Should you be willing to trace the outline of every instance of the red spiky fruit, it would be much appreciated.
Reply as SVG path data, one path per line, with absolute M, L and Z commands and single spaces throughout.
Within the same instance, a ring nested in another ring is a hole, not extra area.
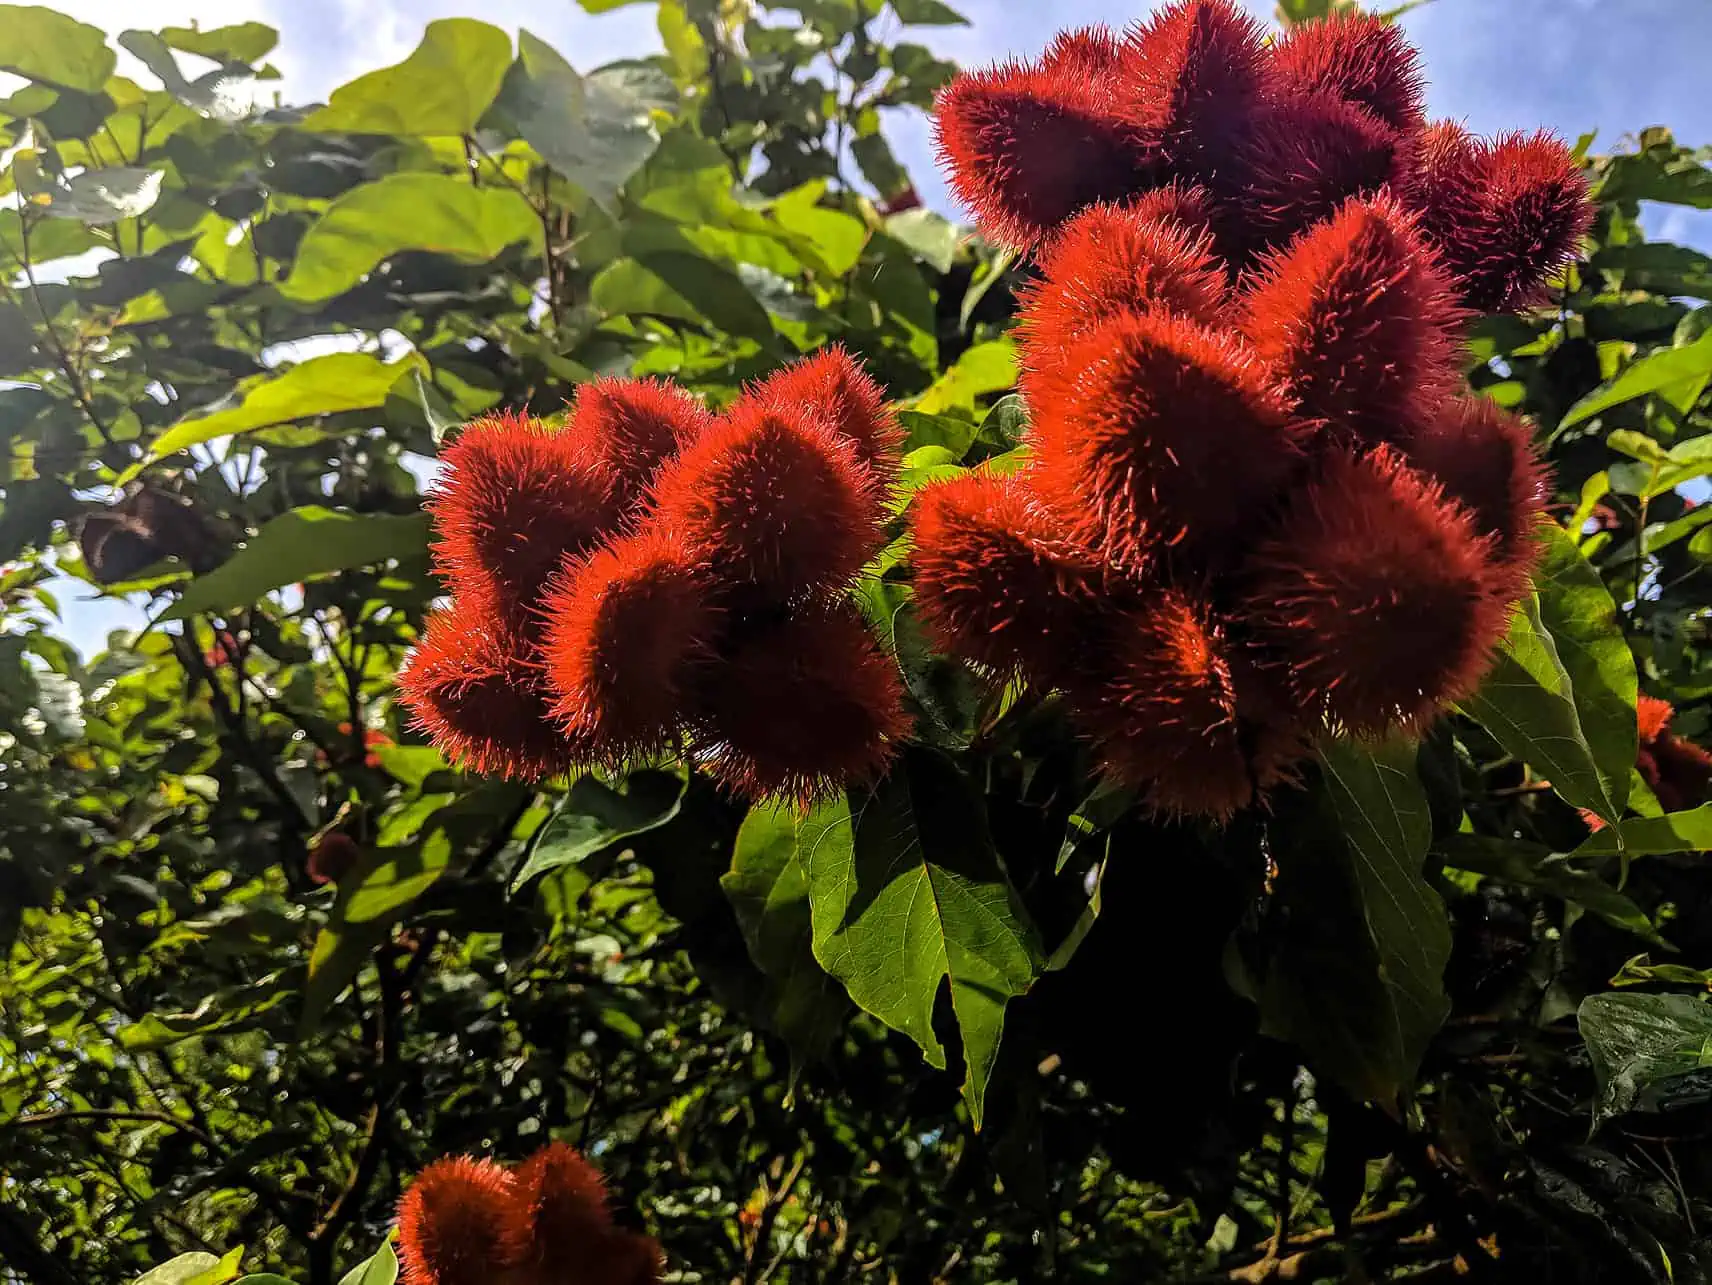
M 1051 239 L 1039 257 L 1040 277 L 1027 289 L 1023 301 L 1020 330 L 1020 359 L 1025 371 L 1024 393 L 1032 393 L 1032 377 L 1045 370 L 1057 370 L 1067 349 L 1102 322 L 1120 313 L 1157 311 L 1182 316 L 1210 327 L 1222 322 L 1227 302 L 1227 282 L 1209 238 L 1175 222 L 1138 216 L 1133 208 L 1099 204 L 1081 211 Z
M 1254 552 L 1242 617 L 1300 708 L 1324 712 L 1352 733 L 1381 735 L 1395 727 L 1418 728 L 1431 720 L 1441 705 L 1467 696 L 1478 684 L 1507 628 L 1510 607 L 1493 589 L 1488 540 L 1478 535 L 1468 512 L 1447 499 L 1437 483 L 1407 467 L 1396 452 L 1384 447 L 1365 455 L 1333 451 L 1318 477 L 1296 494 L 1274 533 Z
M 1093 661 L 1087 676 L 1069 686 L 1072 707 L 1084 732 L 1093 740 L 1101 766 L 1113 779 L 1133 788 L 1145 788 L 1147 804 L 1160 812 L 1226 818 L 1252 799 L 1252 782 L 1240 735 L 1235 691 L 1222 630 L 1213 622 L 1205 605 L 1177 590 L 1164 590 L 1143 609 L 1123 614 L 1102 636 L 1104 655 Z
M 1375 194 L 1390 180 L 1396 168 L 1400 140 L 1396 132 L 1366 110 L 1324 91 L 1272 99 L 1256 113 L 1252 134 L 1241 151 L 1242 184 L 1231 205 L 1239 218 L 1224 229 L 1231 240 L 1255 250 L 1285 245 L 1300 232 L 1333 215 L 1348 198 Z
M 1035 403 L 1031 430 L 1039 491 L 1062 514 L 1080 514 L 1091 539 L 1120 561 L 1133 564 L 1169 545 L 1204 554 L 1253 522 L 1256 508 L 1273 500 L 1300 458 L 1299 438 L 1263 367 L 1240 340 L 1172 316 L 1125 314 L 1105 322 L 1068 350 L 1061 373 Z
M 1699 745 L 1678 736 L 1666 736 L 1651 745 L 1646 752 L 1652 763 L 1652 775 L 1647 774 L 1644 761 L 1638 764 L 1662 807 L 1667 811 L 1682 811 L 1705 803 L 1712 794 L 1712 755 Z
M 658 1285 L 663 1267 L 664 1256 L 658 1243 L 649 1237 L 627 1232 L 617 1232 L 602 1243 L 598 1258 L 588 1264 L 587 1276 L 566 1279 L 562 1285 Z
M 306 868 L 312 883 L 319 885 L 339 882 L 356 866 L 362 855 L 360 846 L 349 835 L 334 830 L 324 835 L 312 844 L 308 852 Z
M 1243 302 L 1243 328 L 1259 356 L 1274 371 L 1297 416 L 1314 422 L 1347 443 L 1368 444 L 1406 439 L 1440 404 L 1459 376 L 1454 330 L 1463 318 L 1449 283 L 1434 262 L 1408 212 L 1387 197 L 1347 202 L 1331 219 L 1316 225 L 1288 247 L 1265 260 Z
M 1511 602 L 1525 594 L 1539 550 L 1538 531 L 1550 490 L 1547 471 L 1534 445 L 1528 424 L 1485 397 L 1457 397 L 1445 403 L 1438 415 L 1408 443 L 1407 453 L 1413 466 L 1439 482 L 1447 496 L 1471 512 L 1477 532 L 1493 537 L 1492 558 L 1496 574 L 1496 592 Z
M 475 599 L 459 598 L 452 607 L 431 615 L 416 648 L 396 679 L 401 696 L 415 723 L 448 758 L 478 772 L 532 782 L 561 774 L 586 754 L 586 748 L 568 739 L 554 723 L 534 650 L 494 607 Z
M 1087 78 L 1091 81 L 1107 81 L 1118 72 L 1122 57 L 1122 40 L 1118 34 L 1104 25 L 1092 26 L 1058 32 L 1041 57 L 1041 66 L 1047 71 Z
M 611 474 L 572 437 L 522 413 L 506 412 L 470 423 L 440 455 L 442 470 L 428 503 L 438 539 L 435 548 L 437 566 L 457 596 L 479 596 L 495 602 L 512 620 L 521 622 L 563 557 L 583 554 L 615 526 L 619 518 Z
M 938 93 L 935 106 L 936 147 L 951 190 L 990 240 L 1019 248 L 1030 246 L 1082 207 L 1097 201 L 1120 199 L 1150 184 L 1127 127 L 1110 113 L 1108 77 L 1090 74 L 1087 64 L 1099 56 L 1097 40 L 1068 44 L 1053 65 L 1010 63 L 960 75 Z
M 1544 282 L 1575 260 L 1593 215 L 1587 180 L 1569 148 L 1549 132 L 1507 134 L 1495 140 L 1479 140 L 1448 122 L 1425 131 L 1413 151 L 1407 195 L 1469 307 L 1484 311 L 1512 311 L 1542 302 Z
M 1400 27 L 1377 16 L 1346 9 L 1319 21 L 1296 24 L 1272 48 L 1270 64 L 1273 83 L 1288 93 L 1329 92 L 1367 111 L 1400 133 L 1412 133 L 1424 126 L 1424 85 L 1418 57 Z
M 610 1278 L 587 1270 L 606 1256 L 606 1242 L 623 1234 L 612 1227 L 603 1176 L 578 1152 L 564 1143 L 553 1142 L 531 1154 L 513 1173 L 510 1237 L 522 1248 L 518 1260 L 520 1276 L 532 1285 L 581 1285 L 585 1282 L 603 1282 Z
M 963 657 L 1003 673 L 1021 671 L 1034 681 L 1052 686 L 1071 667 L 1101 609 L 1099 560 L 1091 551 L 1065 535 L 1065 525 L 1034 496 L 1024 475 L 971 472 L 919 491 L 912 508 L 915 605 L 919 620 L 936 649 Z
M 661 379 L 604 378 L 582 387 L 576 397 L 568 430 L 582 446 L 607 466 L 624 509 L 631 510 L 640 502 L 660 467 L 686 446 L 697 440 L 713 423 L 712 413 L 690 393 Z
M 753 399 L 769 403 L 789 415 L 807 413 L 818 417 L 853 444 L 859 458 L 888 485 L 895 477 L 907 434 L 887 401 L 885 391 L 842 345 L 832 344 L 772 374 L 750 394 Z
M 1254 101 L 1263 89 L 1263 28 L 1231 0 L 1174 0 L 1130 33 L 1125 45 L 1118 109 L 1166 176 L 1206 184 L 1218 191 L 1229 191 L 1237 179 L 1231 164 L 1245 136 Z
M 883 533 L 879 487 L 850 442 L 813 417 L 788 414 L 769 403 L 751 399 L 740 402 L 660 474 L 655 496 L 655 516 L 682 539 L 691 556 L 708 564 L 721 579 L 753 583 L 779 599 L 848 582 L 877 548 Z
M 423 1168 L 401 1198 L 397 1212 L 398 1253 L 404 1285 L 486 1285 L 519 1260 L 523 1249 L 511 1213 L 513 1177 L 497 1164 L 465 1155 L 440 1159 Z
M 834 793 L 848 784 L 869 782 L 881 776 L 909 727 L 902 705 L 903 691 L 897 664 L 879 649 L 856 610 L 844 602 L 813 602 L 799 607 L 781 619 L 754 622 L 750 633 L 729 645 L 720 668 L 710 676 L 702 695 L 708 718 L 700 740 L 712 775 L 735 793 L 750 798 L 777 796 L 804 801 Z
M 1640 744 L 1645 746 L 1665 736 L 1669 729 L 1675 710 L 1668 701 L 1642 693 L 1637 697 L 1637 733 Z
M 697 667 L 711 659 L 722 615 L 711 599 L 706 567 L 691 560 L 671 534 L 652 527 L 608 545 L 580 563 L 568 564 L 541 604 L 546 623 L 541 652 L 554 717 L 602 763 L 617 764 L 648 757 L 669 747 L 683 722 Z
M 1138 221 L 1157 220 L 1175 223 L 1194 236 L 1211 235 L 1214 231 L 1215 207 L 1212 195 L 1202 186 L 1174 181 L 1130 199 L 1126 206 Z

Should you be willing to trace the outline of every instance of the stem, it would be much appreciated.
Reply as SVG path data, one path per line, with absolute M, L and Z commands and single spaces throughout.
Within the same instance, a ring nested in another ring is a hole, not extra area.
M 107 426 L 93 408 L 82 379 L 63 344 L 43 302 L 33 271 L 29 241 L 31 221 L 25 212 L 20 211 L 20 258 L 28 289 L 42 321 L 42 325 L 75 399 L 108 447 L 116 444 Z

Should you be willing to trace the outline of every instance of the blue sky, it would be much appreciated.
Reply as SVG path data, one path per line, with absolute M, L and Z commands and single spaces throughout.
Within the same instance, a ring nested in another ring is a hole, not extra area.
M 1595 129 L 1602 149 L 1649 125 L 1668 124 L 1686 144 L 1712 143 L 1712 96 L 1705 92 L 1706 51 L 1712 48 L 1712 0 L 1436 0 L 1403 19 L 1429 74 L 1429 104 L 1434 115 L 1458 118 L 1479 132 L 1548 126 L 1571 138 Z M 573 0 L 45 0 L 114 34 L 127 26 L 156 27 L 195 20 L 205 27 L 256 19 L 280 28 L 284 37 L 273 61 L 285 75 L 281 89 L 288 102 L 323 98 L 333 86 L 408 54 L 428 20 L 472 15 L 514 31 L 525 26 L 584 68 L 658 49 L 653 5 L 639 4 L 593 18 Z M 1154 7 L 1143 0 L 951 0 L 971 21 L 967 28 L 918 28 L 910 37 L 968 65 L 1037 52 L 1058 28 L 1100 22 L 1123 27 Z M 88 588 L 67 581 L 62 596 L 69 636 L 86 652 L 99 648 L 107 630 L 137 624 L 136 610 L 118 602 L 87 601 Z M 929 125 L 920 117 L 892 121 L 893 145 L 930 204 L 952 213 L 933 165 Z M 1654 235 L 1712 246 L 1712 217 L 1700 212 L 1661 212 L 1652 221 Z M 1269 17 L 1273 0 L 1244 0 L 1258 14 Z

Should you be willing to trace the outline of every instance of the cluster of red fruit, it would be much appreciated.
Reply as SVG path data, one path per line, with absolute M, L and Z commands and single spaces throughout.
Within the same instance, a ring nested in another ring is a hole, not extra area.
M 440 1159 L 422 1170 L 400 1201 L 397 1218 L 398 1252 L 404 1285 L 654 1285 L 660 1278 L 662 1254 L 654 1240 L 613 1225 L 602 1177 L 577 1151 L 553 1142 L 511 1171 L 492 1161 L 463 1156 Z
M 1032 464 L 1006 478 L 975 473 L 922 494 L 915 524 L 916 602 L 942 648 L 1062 692 L 1109 773 L 1164 811 L 1225 816 L 1289 773 L 1324 727 L 1374 735 L 1417 728 L 1476 686 L 1529 578 L 1546 482 L 1526 424 L 1462 390 L 1463 328 L 1474 310 L 1522 307 L 1573 257 L 1590 218 L 1585 182 L 1570 151 L 1546 135 L 1477 141 L 1452 124 L 1426 124 L 1415 54 L 1393 25 L 1354 13 L 1298 27 L 1274 43 L 1230 0 L 1178 0 L 1124 37 L 1099 28 L 1062 34 L 1039 61 L 963 75 L 941 94 L 937 126 L 952 185 L 992 237 L 1038 251 L 1019 332 Z
M 803 797 L 881 772 L 907 726 L 897 666 L 877 647 L 846 590 L 881 544 L 903 434 L 878 385 L 845 352 L 833 346 L 774 374 L 717 417 L 685 391 L 656 380 L 606 380 L 583 387 L 563 429 L 512 413 L 474 422 L 442 454 L 443 476 L 432 502 L 438 568 L 452 589 L 453 604 L 433 616 L 399 682 L 417 721 L 447 754 L 480 770 L 536 780 L 591 763 L 619 765 L 682 752 L 740 795 Z

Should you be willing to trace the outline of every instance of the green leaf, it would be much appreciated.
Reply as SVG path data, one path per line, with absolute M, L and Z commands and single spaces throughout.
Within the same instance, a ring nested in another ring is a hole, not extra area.
M 634 4 L 650 2 L 650 0 L 576 0 L 585 12 L 596 15 L 605 13 Z
M 1554 438 L 1570 428 L 1592 418 L 1613 407 L 1643 396 L 1658 395 L 1680 411 L 1686 411 L 1698 398 L 1712 376 L 1712 333 L 1707 333 L 1686 347 L 1661 349 L 1630 364 L 1617 377 L 1578 400 L 1566 413 L 1553 434 Z
M 1632 900 L 1596 874 L 1572 865 L 1573 857 L 1552 853 L 1542 846 L 1463 833 L 1445 837 L 1436 847 L 1448 865 L 1521 887 L 1533 889 L 1584 908 L 1614 926 L 1659 945 L 1667 945 L 1644 912 Z
M 166 41 L 157 33 L 128 29 L 118 36 L 118 43 L 142 61 L 172 95 L 199 113 L 227 122 L 241 121 L 250 113 L 251 101 L 247 89 L 253 82 L 251 75 L 218 69 L 192 82 L 186 79 Z
M 383 1241 L 380 1247 L 369 1259 L 353 1268 L 341 1279 L 340 1285 L 396 1285 L 399 1273 L 399 1264 L 390 1241 Z
M 159 34 L 171 48 L 222 62 L 256 63 L 278 45 L 278 30 L 260 22 L 245 22 L 208 30 L 183 27 L 160 28 Z
M 679 815 L 689 780 L 683 772 L 645 771 L 631 774 L 620 791 L 588 774 L 577 779 L 551 819 L 544 823 L 532 843 L 528 857 L 511 882 L 514 891 L 540 875 L 566 865 L 583 862 L 598 853 L 665 825 Z
M 789 805 L 759 804 L 747 814 L 734 845 L 731 869 L 719 880 L 735 913 L 751 958 L 769 981 L 768 1007 L 777 1029 L 791 1051 L 790 1085 L 793 1089 L 804 1063 L 823 1057 L 848 1020 L 848 1011 L 836 981 L 822 968 L 814 956 L 812 920 L 803 833 L 824 833 L 826 821 Z
M 137 1278 L 133 1285 L 190 1285 L 199 1278 L 219 1269 L 223 1260 L 210 1253 L 196 1251 L 180 1255 Z M 5 17 L 0 11 L 0 21 Z
M 775 337 L 770 317 L 737 274 L 719 263 L 694 254 L 667 252 L 617 260 L 601 270 L 590 285 L 590 301 L 598 310 L 613 316 L 651 315 L 680 319 L 771 344 Z
M 1371 747 L 1343 739 L 1323 745 L 1319 751 L 1328 793 L 1342 824 L 1354 889 L 1368 936 L 1376 951 L 1390 1008 L 1387 1039 L 1382 1047 L 1367 1049 L 1361 1087 L 1380 1102 L 1393 1106 L 1412 1084 L 1428 1043 L 1450 1011 L 1442 980 L 1453 942 L 1444 902 L 1423 878 L 1423 865 L 1431 835 L 1429 804 L 1416 772 L 1416 745 L 1400 737 Z
M 148 459 L 128 470 L 122 480 L 130 480 L 147 465 L 189 447 L 221 437 L 348 411 L 371 409 L 382 405 L 395 382 L 426 364 L 413 352 L 390 365 L 372 354 L 340 352 L 309 359 L 276 376 L 248 382 L 239 405 L 180 421 L 153 443 Z
M 266 522 L 245 546 L 216 568 L 188 582 L 178 602 L 161 619 L 178 621 L 198 612 L 219 612 L 254 604 L 271 591 L 316 577 L 394 559 L 407 559 L 425 552 L 429 534 L 426 515 L 358 514 L 305 505 Z
M 968 25 L 968 20 L 961 14 L 940 0 L 891 0 L 893 10 L 904 23 L 914 25 Z
M 421 843 L 368 849 L 354 871 L 341 882 L 340 896 L 335 909 L 335 920 L 348 924 L 389 921 L 436 882 L 448 867 L 452 852 L 451 841 L 443 830 L 435 829 Z
M 1635 1108 L 1654 1109 L 1712 1098 L 1712 1084 L 1703 1073 L 1712 1070 L 1712 1005 L 1691 996 L 1624 993 L 1604 993 L 1586 997 L 1578 1012 L 1578 1026 L 1587 1046 L 1598 1089 L 1594 1112 L 1594 1125 Z
M 822 207 L 817 204 L 827 188 L 826 180 L 816 180 L 786 193 L 774 202 L 771 212 L 779 225 L 806 243 L 825 272 L 834 276 L 842 276 L 853 268 L 860 258 L 869 236 L 868 228 L 858 219 L 841 211 Z
M 962 1092 L 978 1129 L 987 1082 L 996 1057 L 1008 1000 L 1026 992 L 1042 966 L 1035 935 L 992 849 L 980 803 L 951 762 L 930 751 L 910 750 L 885 782 L 853 814 L 846 801 L 819 808 L 798 836 L 799 851 L 806 851 L 816 959 L 844 985 L 854 1003 L 918 1043 L 931 1066 L 946 1067 L 946 1053 L 933 1028 L 933 1010 L 943 982 L 948 984 L 967 1071 Z
M 344 922 L 336 918 L 320 930 L 312 949 L 302 997 L 303 1005 L 298 1024 L 299 1035 L 306 1038 L 318 1026 L 321 1019 L 343 991 L 357 978 L 377 947 L 389 938 L 392 927 L 392 919 L 378 919 L 355 923 Z
M 512 187 L 479 188 L 446 174 L 400 173 L 354 188 L 334 201 L 304 235 L 289 277 L 279 288 L 281 295 L 301 303 L 329 299 L 358 284 L 376 265 L 400 251 L 430 251 L 474 263 L 490 261 L 510 245 L 540 236 L 540 222 L 526 199 Z
M 911 250 L 917 257 L 943 274 L 951 271 L 962 236 L 958 227 L 936 212 L 922 208 L 902 212 L 888 217 L 885 222 L 886 232 Z
M 47 199 L 38 206 L 50 217 L 75 220 L 86 224 L 103 225 L 138 216 L 152 208 L 159 199 L 163 178 L 163 171 L 134 167 L 112 167 L 87 170 L 71 178 L 62 186 L 51 188 L 39 195 Z
M 644 97 L 635 92 L 629 73 L 580 75 L 557 51 L 526 30 L 519 32 L 519 57 L 507 76 L 497 104 L 515 123 L 520 134 L 551 166 L 596 201 L 613 210 L 619 190 L 657 148 L 659 139 L 651 118 L 651 107 L 659 92 Z
M 116 68 L 116 56 L 101 30 L 45 7 L 0 4 L 0 70 L 50 85 L 93 94 L 101 91 Z
M 1677 853 L 1712 851 L 1712 803 L 1694 809 L 1655 817 L 1632 818 L 1597 832 L 1575 849 L 1571 856 L 1577 860 L 1588 858 L 1618 855 L 1628 857 Z
M 328 106 L 306 118 L 302 127 L 310 131 L 439 136 L 469 135 L 498 95 L 512 58 L 511 40 L 501 29 L 473 19 L 455 18 L 430 22 L 419 46 L 401 63 L 366 74 L 334 91 Z
M 1608 590 L 1565 532 L 1554 528 L 1536 578 L 1539 594 L 1525 602 L 1516 615 L 1497 662 L 1477 693 L 1463 702 L 1464 711 L 1481 723 L 1507 751 L 1541 769 L 1562 798 L 1615 824 L 1625 807 L 1637 743 L 1634 705 L 1637 687 L 1634 662 Z
M 982 395 L 1011 388 L 1016 380 L 1017 371 L 1015 349 L 1011 340 L 1003 339 L 975 345 L 964 352 L 953 366 L 942 374 L 918 399 L 915 409 L 933 415 L 955 407 L 973 410 L 976 400 Z
M 947 452 L 945 462 L 954 463 L 962 458 L 976 439 L 979 427 L 968 418 L 946 415 L 928 414 L 918 411 L 906 410 L 899 412 L 899 421 L 908 433 L 906 449 L 911 454 L 930 448 L 942 448 Z M 932 462 L 919 459 L 918 464 Z

